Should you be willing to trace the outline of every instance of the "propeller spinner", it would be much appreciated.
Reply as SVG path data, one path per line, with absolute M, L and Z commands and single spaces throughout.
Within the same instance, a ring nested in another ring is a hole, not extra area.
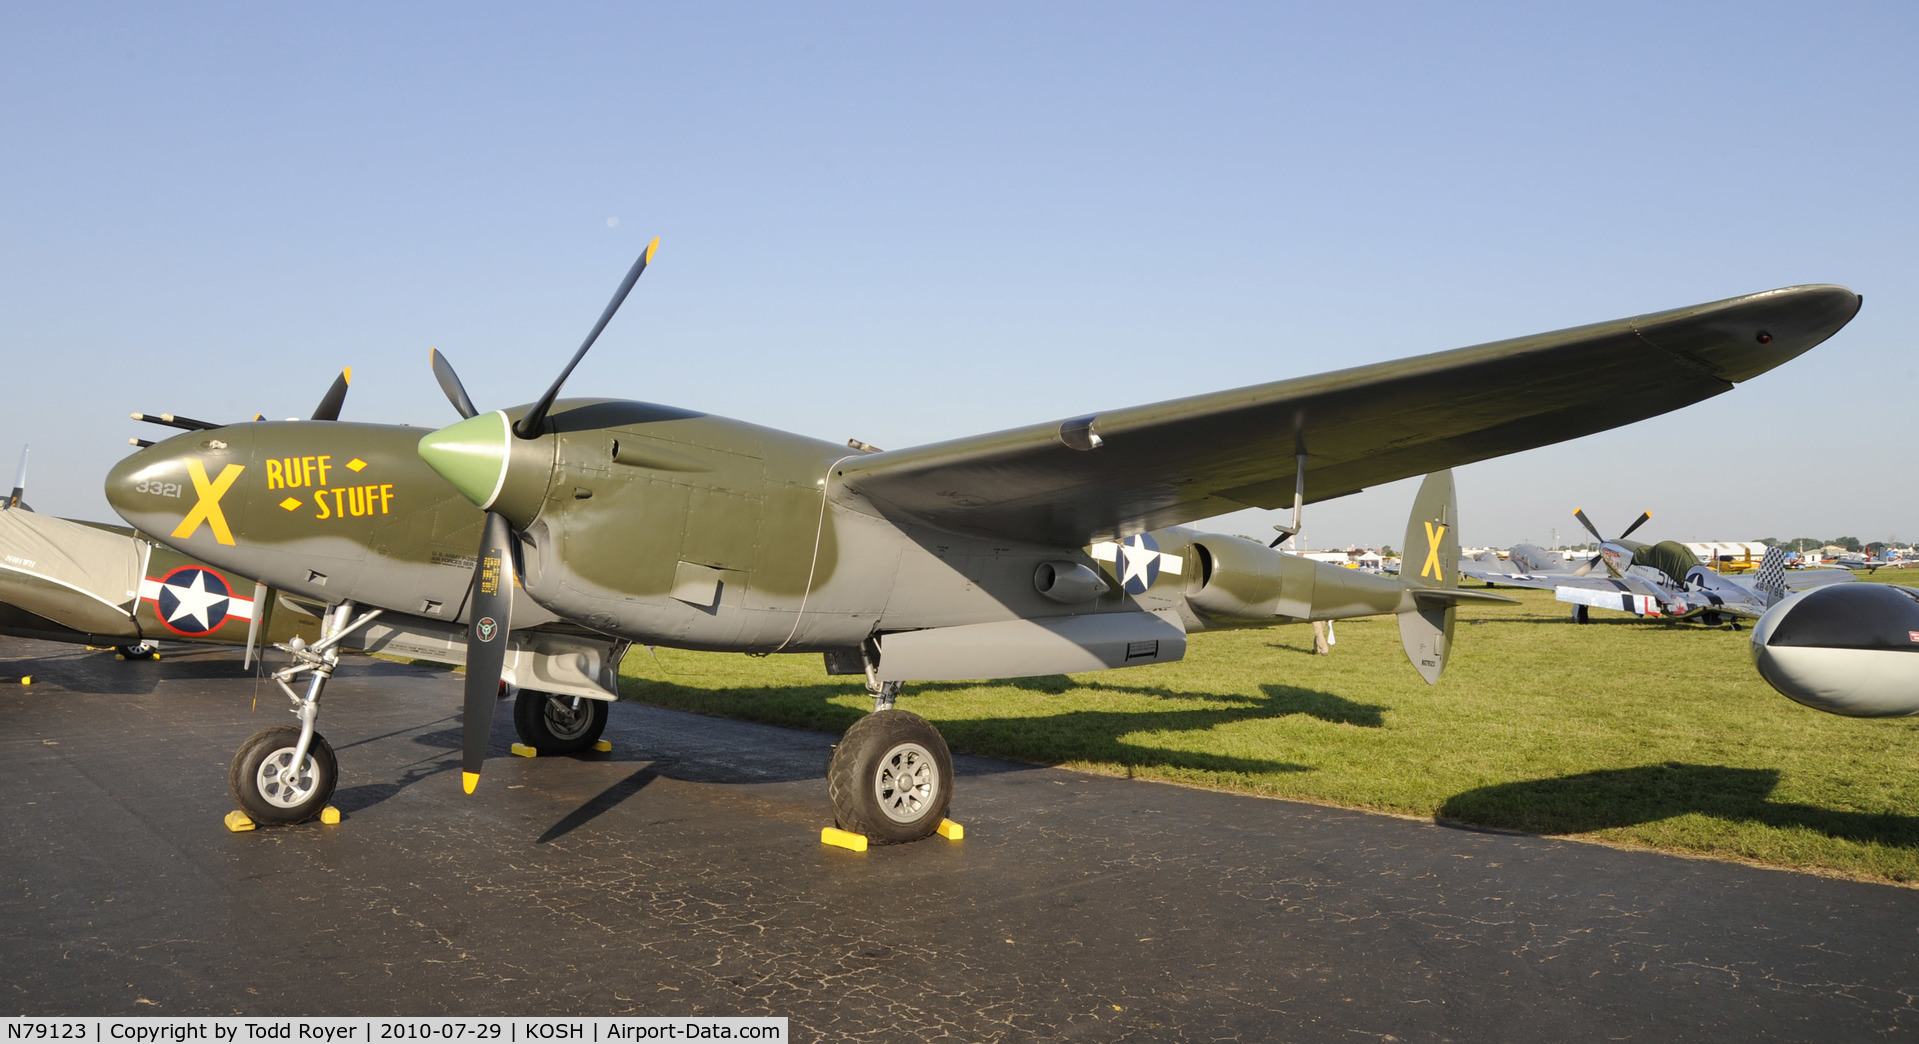
M 546 433 L 546 417 L 562 386 L 626 298 L 656 252 L 659 241 L 656 237 L 632 266 L 592 330 L 546 392 L 514 423 L 504 411 L 478 412 L 449 362 L 435 349 L 430 361 L 437 381 L 463 420 L 421 438 L 418 451 L 425 462 L 487 514 L 470 594 L 462 749 L 462 784 L 472 794 L 478 782 L 496 704 L 510 632 L 516 541 L 514 515 L 536 510 L 551 471 L 550 443 L 546 451 L 546 467 L 512 467 L 517 458 L 533 465 L 540 454 L 532 442 Z
M 1575 576 L 1587 576 L 1594 566 L 1605 560 L 1605 549 L 1609 544 L 1616 545 L 1625 540 L 1651 518 L 1650 511 L 1645 511 L 1614 540 L 1609 541 L 1604 538 L 1582 509 L 1576 509 L 1574 516 L 1593 537 L 1600 546 L 1600 551 L 1574 572 Z M 1616 574 L 1620 572 L 1608 561 L 1608 569 Z

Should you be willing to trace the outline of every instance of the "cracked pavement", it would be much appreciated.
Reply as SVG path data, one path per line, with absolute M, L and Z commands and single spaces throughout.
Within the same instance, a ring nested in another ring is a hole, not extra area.
M 162 663 L 127 663 L 72 647 L 0 638 L 5 675 L 34 674 L 35 685 L 0 687 L 0 863 L 11 886 L 1 891 L 0 991 L 8 1014 L 787 1015 L 799 1041 L 1662 1040 L 1872 1040 L 1919 1035 L 1919 891 L 1442 825 L 960 756 L 953 813 L 967 837 L 851 853 L 817 843 L 831 817 L 822 776 L 831 737 L 623 704 L 611 709 L 612 754 L 529 760 L 510 756 L 511 714 L 497 714 L 486 775 L 470 797 L 458 785 L 459 677 L 431 669 L 352 657 L 327 689 L 320 727 L 339 752 L 342 823 L 227 833 L 227 762 L 246 735 L 289 720 L 279 693 L 241 670 L 237 651 L 171 647 Z

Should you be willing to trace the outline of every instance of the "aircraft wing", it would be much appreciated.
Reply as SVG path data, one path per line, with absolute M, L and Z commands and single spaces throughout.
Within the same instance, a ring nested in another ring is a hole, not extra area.
M 1826 586 L 1832 584 L 1858 581 L 1857 575 L 1846 569 L 1813 568 L 1786 572 L 1784 581 L 1786 589 L 1791 593 Z
M 1633 318 L 1086 416 L 845 460 L 834 480 L 890 518 L 955 531 L 1077 546 L 1252 507 L 1277 508 L 1293 503 L 1296 450 L 1309 454 L 1304 493 L 1309 503 L 1347 495 L 1370 486 L 1578 437 L 1658 415 L 1716 395 L 1801 354 L 1841 329 L 1859 309 L 1860 297 L 1842 286 L 1809 284 Z
M 1603 579 L 1606 575 L 1602 569 L 1586 578 L 1576 577 L 1569 573 L 1547 575 L 1503 572 L 1480 568 L 1466 568 L 1463 562 L 1459 571 L 1462 577 L 1495 585 L 1547 590 L 1553 590 L 1569 581 L 1578 582 L 1587 579 Z

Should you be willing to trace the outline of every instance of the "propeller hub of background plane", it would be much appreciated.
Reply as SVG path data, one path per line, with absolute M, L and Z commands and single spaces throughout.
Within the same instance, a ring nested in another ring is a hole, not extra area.
M 513 441 L 510 422 L 502 410 L 476 415 L 426 435 L 419 441 L 419 455 L 464 496 L 483 509 L 491 508 L 504 488 Z

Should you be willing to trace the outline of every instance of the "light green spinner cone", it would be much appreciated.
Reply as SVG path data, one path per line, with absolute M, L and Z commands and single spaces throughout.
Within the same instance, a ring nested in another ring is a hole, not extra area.
M 419 441 L 418 451 L 423 460 L 467 498 L 484 509 L 491 507 L 503 487 L 512 433 L 505 412 L 495 411 L 476 415 L 427 435 Z

